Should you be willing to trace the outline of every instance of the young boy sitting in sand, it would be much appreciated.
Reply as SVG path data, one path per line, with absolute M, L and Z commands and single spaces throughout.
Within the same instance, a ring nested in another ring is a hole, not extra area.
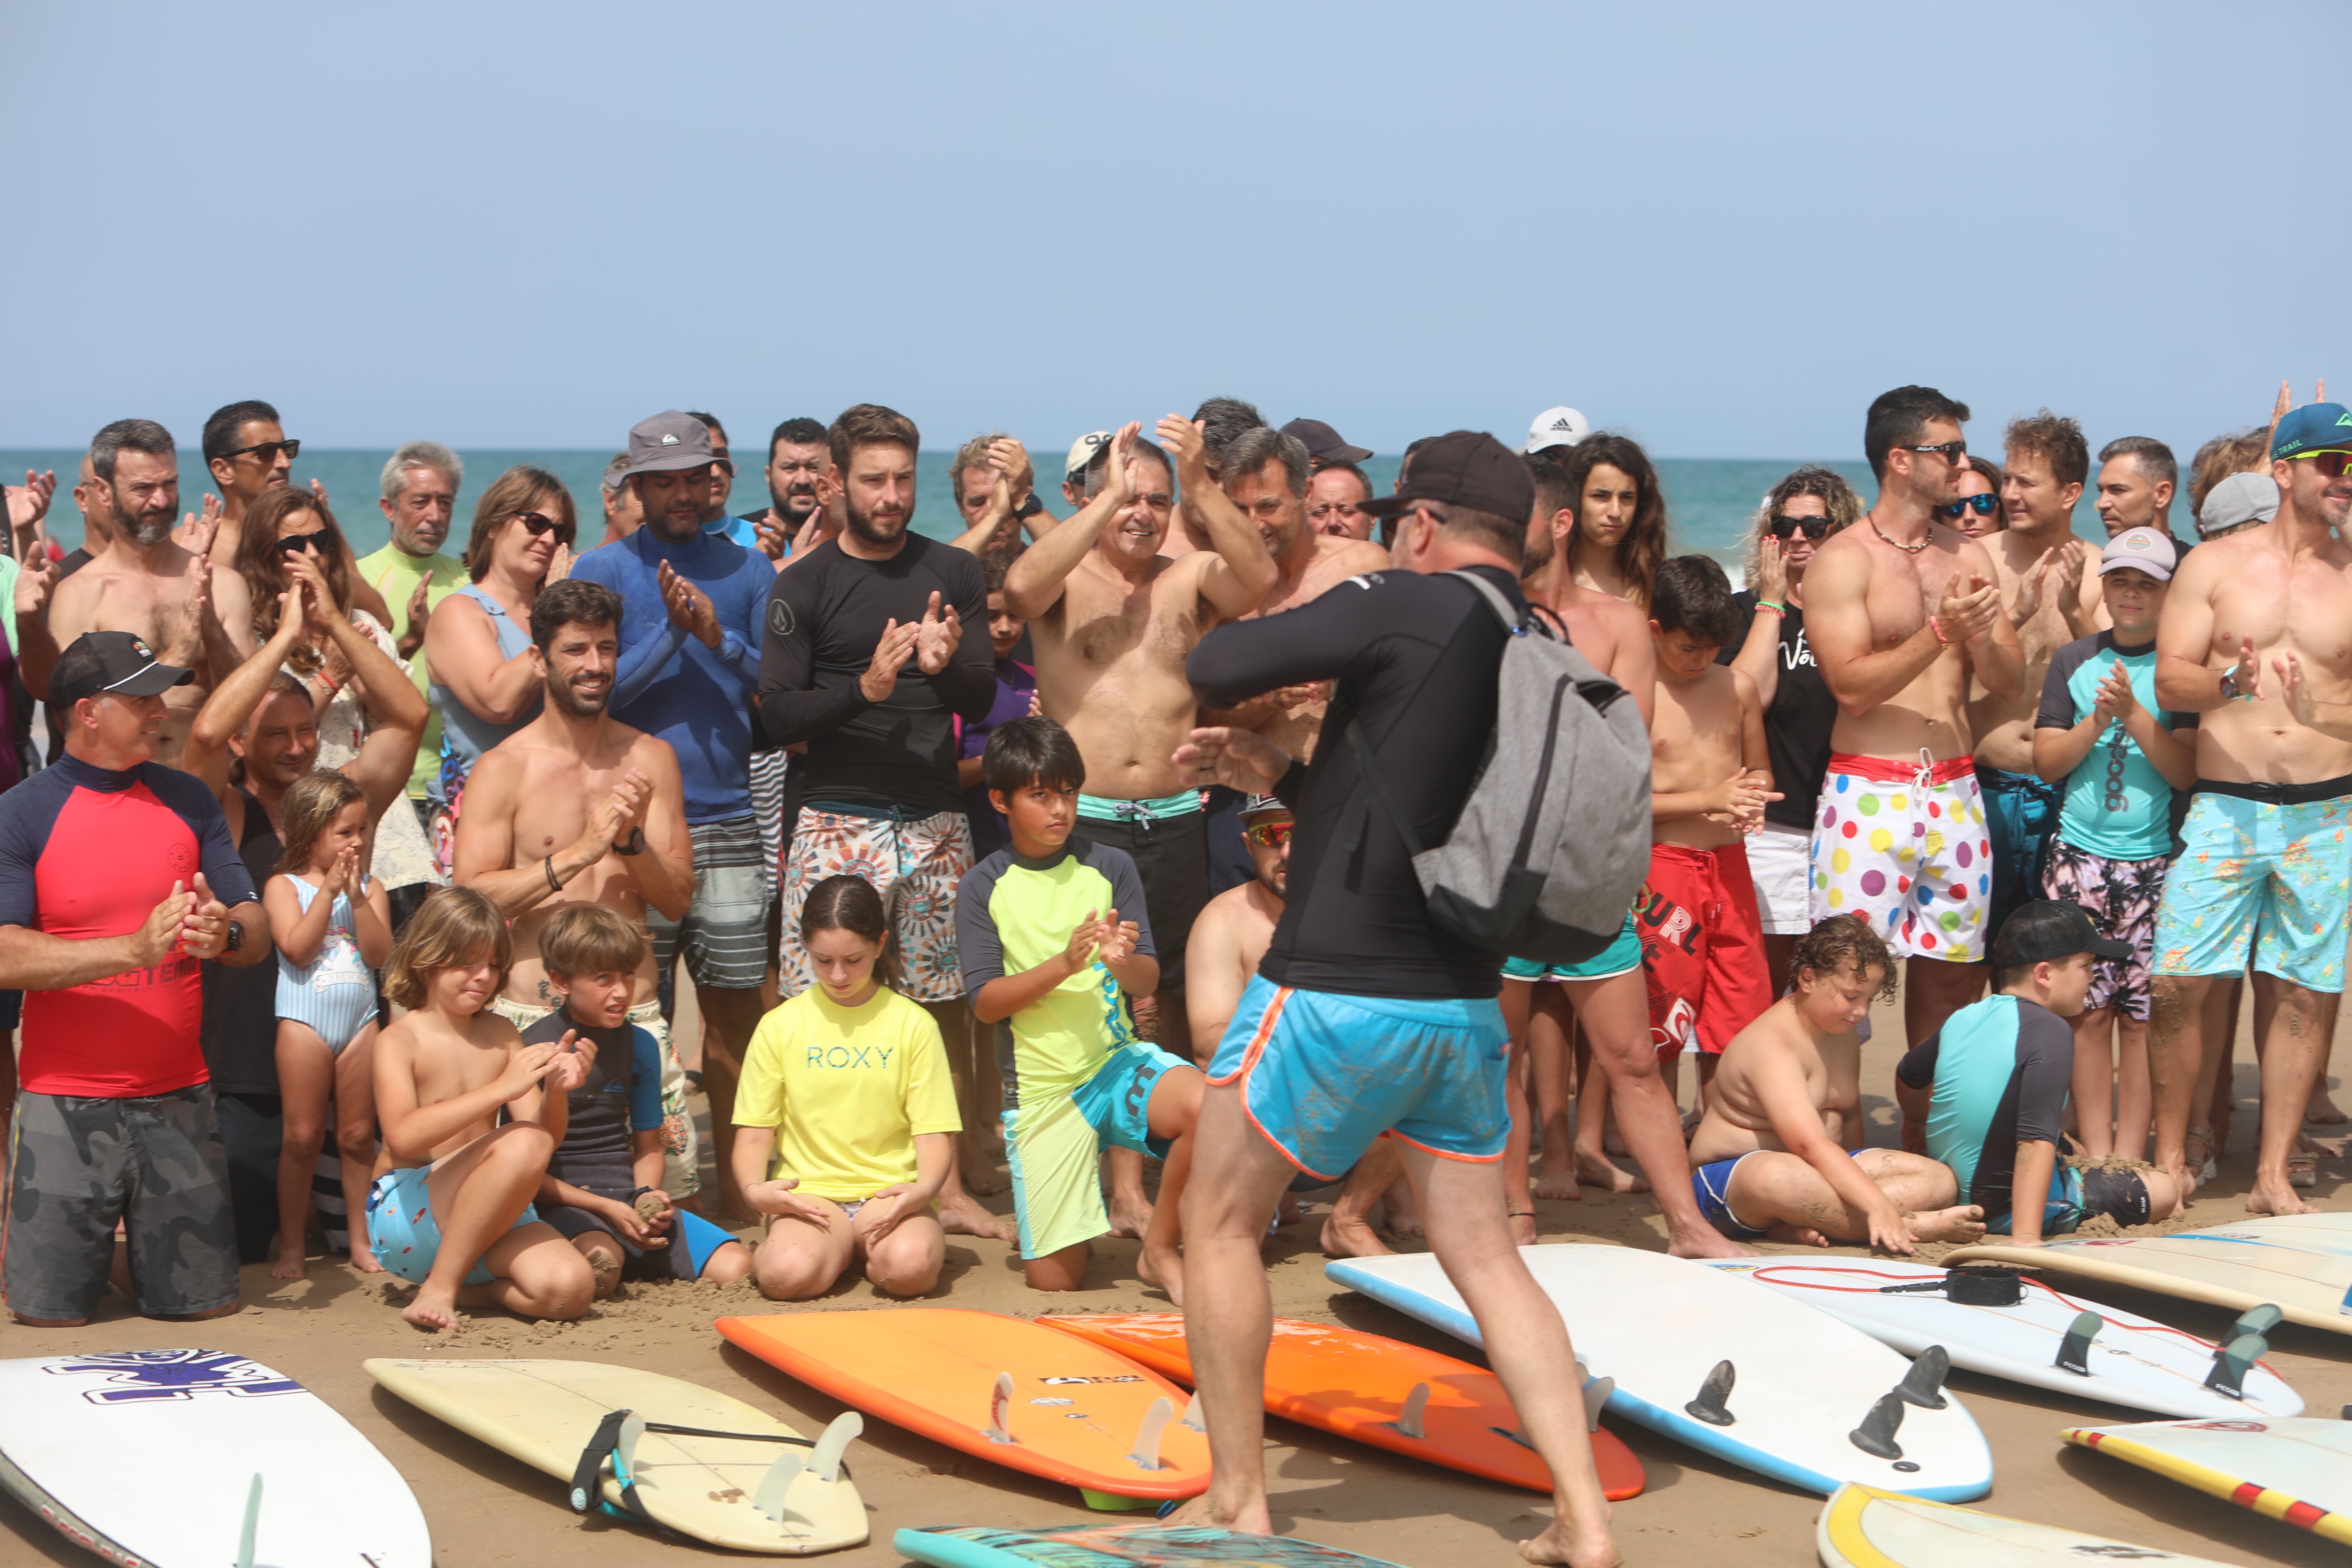
M 595 1283 L 589 1264 L 554 1228 L 537 1219 L 530 1203 L 565 1131 L 568 1091 L 584 1082 L 588 1060 L 572 1048 L 573 1038 L 526 1047 L 511 1024 L 484 1008 L 503 985 L 512 952 L 508 925 L 494 905 L 474 889 L 445 887 L 428 897 L 394 947 L 383 978 L 386 994 L 409 1012 L 379 1036 L 373 1067 L 376 1107 L 394 1169 L 374 1183 L 367 1201 L 371 1245 L 384 1268 L 419 1287 L 402 1316 L 423 1330 L 453 1330 L 458 1306 L 492 1305 L 530 1318 L 575 1320 L 588 1309 Z
M 1139 1266 L 1139 1277 L 1176 1298 L 1182 1289 L 1178 1216 L 1205 1078 L 1198 1068 L 1135 1035 L 1126 997 L 1152 997 L 1160 979 L 1139 872 L 1124 851 L 1071 836 L 1086 765 L 1068 732 L 1052 719 L 1031 715 L 1002 724 L 986 743 L 982 768 L 992 804 L 1006 819 L 1012 845 L 982 859 L 958 885 L 958 948 L 972 1011 L 982 1021 L 1012 1020 L 1019 1103 L 1004 1116 L 1021 1254 L 1029 1284 L 1048 1291 L 1082 1289 L 1090 1240 L 1110 1229 L 1097 1175 L 1099 1154 L 1108 1145 L 1151 1152 L 1167 1162 Z
M 1955 1172 L 1968 1201 L 1982 1207 L 1989 1230 L 2022 1246 L 2038 1246 L 2046 1236 L 2071 1233 L 2088 1216 L 2104 1215 L 2126 1226 L 2167 1218 L 2179 1206 L 2179 1186 L 2162 1168 L 2064 1167 L 2056 1155 L 2072 1072 L 2074 1037 L 2068 1020 L 2081 1014 L 2095 980 L 2094 959 L 2122 960 L 2132 955 L 2129 942 L 2101 936 L 2090 914 L 2074 903 L 2046 900 L 2023 904 L 2005 920 L 1990 951 L 1994 994 L 1953 1013 L 1937 1035 L 1909 1051 L 1897 1064 L 1895 1087 L 1907 1147 L 1923 1137 L 1926 1152 Z M 2038 1194 L 2043 1199 L 2012 1207 L 2016 1194 Z
M 1917 1241 L 1971 1241 L 1985 1230 L 1979 1208 L 1953 1204 L 1959 1188 L 1951 1170 L 1920 1155 L 1890 1149 L 1859 1148 L 1859 1040 L 1853 1032 L 1874 999 L 1893 989 L 1892 960 L 1883 938 L 1859 920 L 1832 915 L 1797 941 L 1793 952 L 1794 987 L 1726 1046 L 1690 1152 L 1694 1194 L 1705 1216 L 1725 1236 L 1739 1240 L 1771 1239 L 1821 1246 L 1861 1242 L 1907 1257 Z
M 675 1208 L 661 1184 L 666 1160 L 661 1051 L 652 1034 L 628 1017 L 648 943 L 645 933 L 608 906 L 583 903 L 565 906 L 541 930 L 540 951 L 558 1007 L 521 1034 L 525 1046 L 573 1042 L 587 1065 L 583 1083 L 569 1092 L 565 1129 L 538 1188 L 539 1216 L 569 1238 L 594 1271 L 597 1298 L 607 1297 L 624 1278 L 738 1280 L 751 1270 L 751 1252 L 719 1226 L 689 1211 Z

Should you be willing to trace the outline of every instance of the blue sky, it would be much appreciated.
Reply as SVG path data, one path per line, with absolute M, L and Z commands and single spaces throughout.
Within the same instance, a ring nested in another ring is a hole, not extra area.
M 1984 447 L 2001 418 L 2044 405 L 2080 416 L 2093 439 L 2156 433 L 2180 447 L 2263 416 L 2282 375 L 2352 389 L 2352 207 L 2341 151 L 2352 5 L 1196 5 L 1171 6 L 480 5 L 10 7 L 0 207 L 10 216 L 0 447 L 77 446 L 109 417 L 159 416 L 190 445 L 212 406 L 259 395 L 318 446 L 383 447 L 421 435 L 467 447 L 614 447 L 632 421 L 662 406 L 709 406 L 742 433 L 870 398 L 912 414 L 935 447 L 992 426 L 1055 447 L 1081 430 L 1234 393 L 1279 419 L 1307 413 L 1380 449 L 1462 424 L 1509 433 L 1560 400 L 1675 457 L 1853 457 L 1870 397 L 1917 379 L 1970 402 Z

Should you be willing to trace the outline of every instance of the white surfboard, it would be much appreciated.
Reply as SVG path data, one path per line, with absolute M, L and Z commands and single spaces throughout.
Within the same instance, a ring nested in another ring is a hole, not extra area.
M 1996 1238 L 1956 1249 L 1942 1260 L 1948 1265 L 1984 1260 L 2019 1268 L 2056 1271 L 2244 1310 L 2273 1303 L 2292 1321 L 2338 1333 L 2352 1334 L 2352 1251 L 2314 1251 L 2250 1226 L 2221 1226 L 2210 1228 L 2145 1237 L 2058 1239 L 2038 1247 L 2019 1247 Z
M 404 1480 L 383 1456 L 334 1410 L 292 1380 L 250 1359 L 211 1350 L 163 1350 L 0 1361 L 0 1483 L 61 1534 L 121 1568 L 199 1564 L 208 1568 L 432 1568 L 426 1522 Z
M 2234 1221 L 2201 1227 L 2198 1234 L 2219 1237 L 2242 1237 L 2307 1251 L 2326 1254 L 2352 1254 L 2352 1211 L 2334 1211 L 2294 1215 L 2270 1216 L 2249 1215 Z
M 2352 1421 L 2299 1418 L 2288 1420 L 2226 1420 L 2144 1424 L 2063 1430 L 2064 1440 L 2130 1462 L 2194 1489 L 2337 1542 L 2352 1545 Z
M 1832 1496 L 1816 1521 L 1816 1549 L 1824 1568 L 2032 1568 L 2040 1564 L 2079 1564 L 2112 1562 L 2171 1565 L 2175 1568 L 2223 1568 L 2213 1562 L 1904 1496 L 1850 1483 Z
M 1826 1315 L 1696 1263 L 1621 1247 L 1554 1244 L 1519 1248 L 1539 1285 L 1559 1308 L 1579 1357 L 1595 1377 L 1615 1380 L 1606 1407 L 1652 1430 L 1776 1479 L 1827 1495 L 1852 1479 L 1915 1496 L 1960 1502 L 1984 1496 L 1991 1485 L 1991 1462 L 1982 1434 L 1950 1391 L 1919 1390 L 1940 1408 L 1890 1398 L 1915 1369 L 1898 1353 Z M 1473 1343 L 1483 1343 L 1474 1319 L 1432 1254 L 1331 1261 L 1328 1278 Z M 1730 1366 L 1730 1388 L 1722 1394 L 1723 1363 Z M 1885 1423 L 1895 1420 L 1889 1454 Z
M 1948 1272 L 1941 1267 L 1874 1258 L 1809 1259 L 1774 1257 L 1707 1262 L 1719 1273 L 1748 1279 L 1820 1310 L 1911 1357 L 1940 1343 L 1955 1366 L 2041 1388 L 2130 1408 L 2184 1417 L 2293 1416 L 2303 1414 L 2304 1400 L 2261 1362 L 2227 1354 L 2242 1336 L 2231 1333 L 2221 1346 L 2119 1308 L 2099 1307 L 2085 1324 L 2084 1304 L 2038 1281 L 2026 1281 L 2015 1305 L 1975 1305 L 1952 1301 L 1940 1290 L 1906 1288 L 1943 1285 Z M 2244 1347 L 2257 1359 L 2265 1347 Z M 2257 1334 L 2265 1323 L 2245 1325 Z

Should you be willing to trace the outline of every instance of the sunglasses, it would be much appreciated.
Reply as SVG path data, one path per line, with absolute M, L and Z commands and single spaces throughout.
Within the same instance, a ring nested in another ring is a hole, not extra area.
M 1941 454 L 1950 462 L 1957 464 L 1965 459 L 1968 452 L 1967 443 L 1963 440 L 1933 445 L 1919 445 L 1901 447 L 1896 449 L 1926 454 Z
M 2308 460 L 2322 473 L 2331 479 L 2339 479 L 2345 476 L 2348 467 L 2352 467 L 2352 451 L 2335 449 L 2299 454 L 2294 460 Z
M 322 555 L 326 554 L 328 535 L 326 530 L 316 530 L 310 531 L 282 536 L 275 542 L 277 550 L 281 556 L 289 558 L 297 553 L 312 552 Z
M 1937 510 L 1944 518 L 1957 520 L 1961 516 L 1964 509 L 1973 510 L 1979 517 L 1988 517 L 1993 514 L 1998 504 L 1998 498 L 1994 493 L 1987 491 L 1938 506 Z
M 1296 822 L 1268 822 L 1251 825 L 1244 829 L 1245 837 L 1249 842 L 1266 848 L 1280 848 L 1291 838 Z
M 570 543 L 573 535 L 573 528 L 561 520 L 539 511 L 526 511 L 516 514 L 514 520 L 522 524 L 532 537 L 536 538 L 553 531 L 562 542 Z
M 222 454 L 223 458 L 233 458 L 240 456 L 252 455 L 264 464 L 273 464 L 281 452 L 289 461 L 298 457 L 301 444 L 299 437 L 264 442 Z
M 1769 521 L 1769 531 L 1773 538 L 1784 541 L 1801 533 L 1806 540 L 1817 542 L 1829 536 L 1832 527 L 1831 520 L 1826 517 L 1796 517 L 1784 514 L 1775 514 Z

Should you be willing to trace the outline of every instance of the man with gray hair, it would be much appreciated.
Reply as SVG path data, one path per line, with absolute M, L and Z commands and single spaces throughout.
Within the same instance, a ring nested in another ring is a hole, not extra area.
M 163 663 L 194 671 L 193 680 L 164 694 L 165 713 L 154 761 L 175 768 L 195 712 L 216 682 L 255 651 L 252 609 L 245 582 L 232 568 L 205 561 L 215 523 L 191 518 L 192 546 L 184 549 L 172 536 L 180 506 L 177 455 L 171 433 L 152 420 L 125 418 L 100 430 L 89 448 L 93 503 L 107 510 L 115 537 L 88 565 L 57 585 L 46 625 L 28 619 L 20 625 L 20 664 L 28 690 L 44 699 L 58 650 L 92 631 L 126 631 L 157 649 Z
M 2169 447 L 2158 439 L 2144 437 L 2126 437 L 2108 442 L 2098 453 L 2101 465 L 2096 482 L 2095 508 L 2111 541 L 2137 527 L 2151 528 L 2171 536 L 2170 509 L 2178 489 L 2178 463 Z M 2175 538 L 2176 554 L 2187 548 Z

